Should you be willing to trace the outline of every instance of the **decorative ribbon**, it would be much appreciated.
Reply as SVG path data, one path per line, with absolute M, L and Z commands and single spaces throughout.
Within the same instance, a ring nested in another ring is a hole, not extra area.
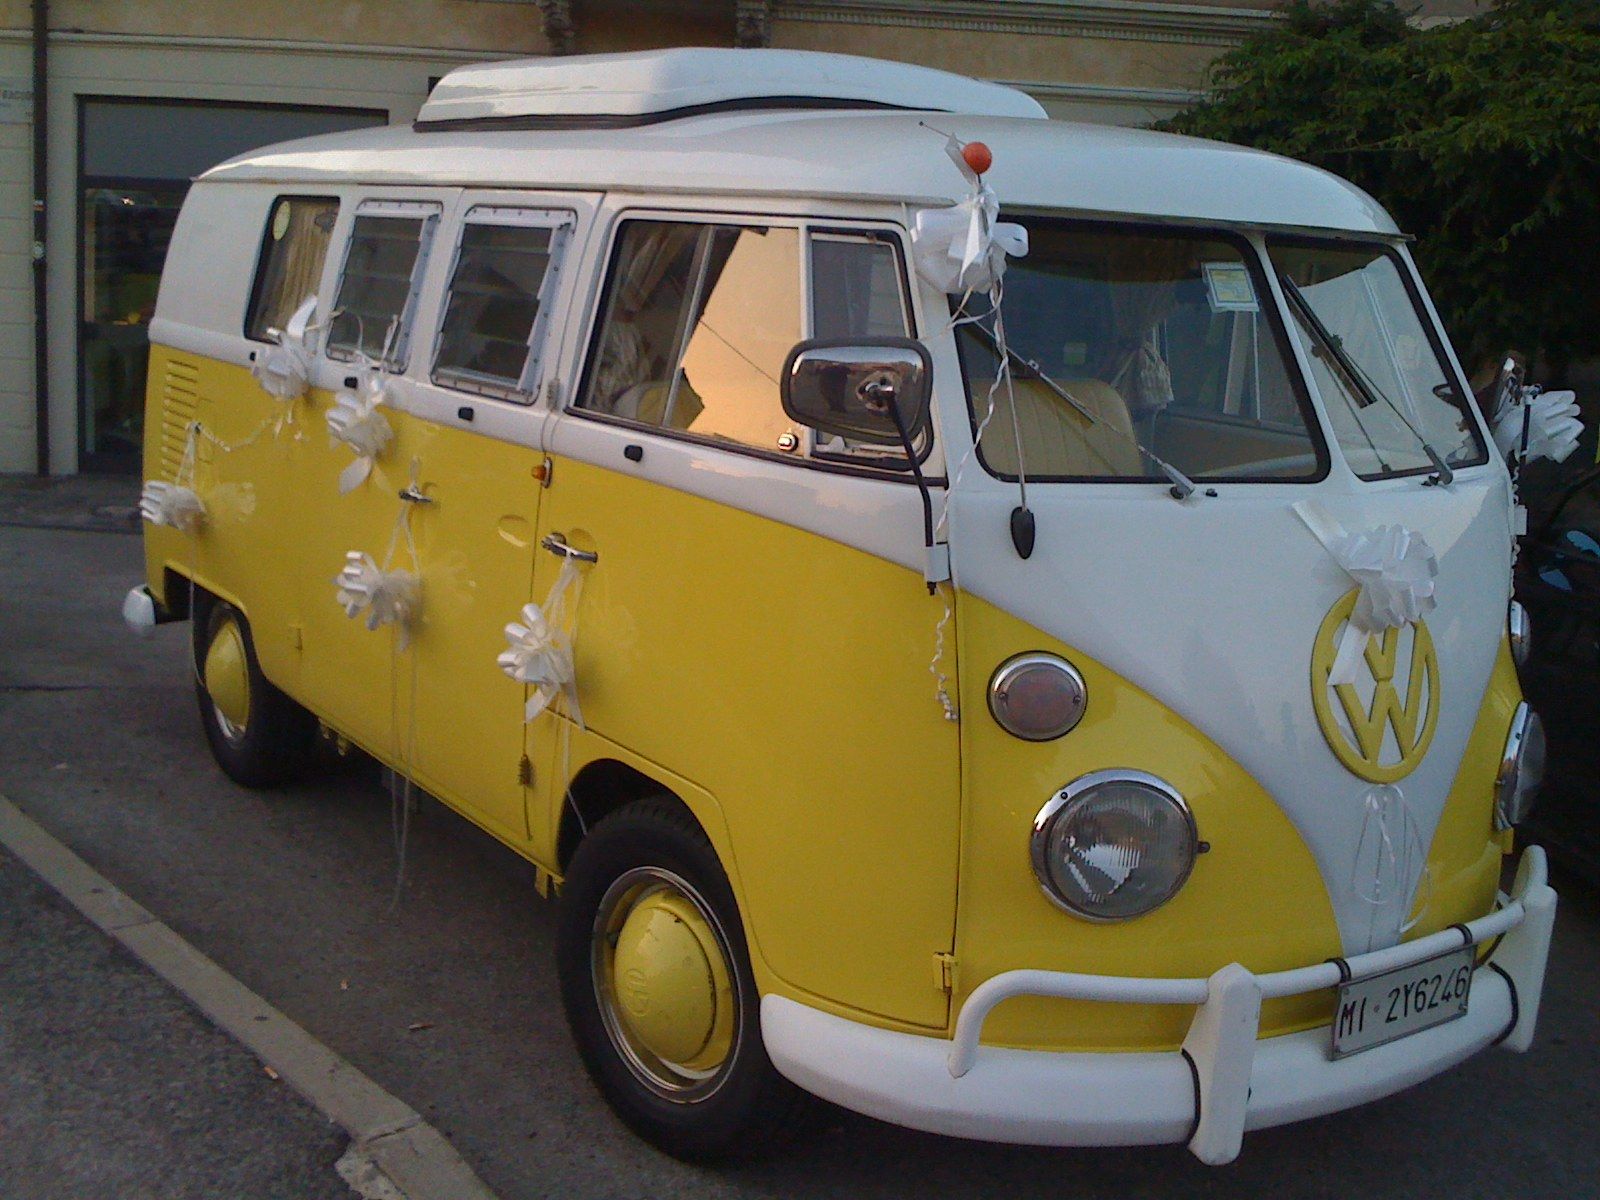
M 1546 392 L 1536 385 L 1523 387 L 1520 399 L 1503 404 L 1495 416 L 1492 428 L 1495 444 L 1508 459 L 1516 455 L 1527 461 L 1543 458 L 1562 463 L 1576 449 L 1583 427 L 1574 391 L 1566 390 Z M 1526 425 L 1526 448 L 1522 444 Z
M 1437 556 L 1422 536 L 1400 525 L 1386 525 L 1351 535 L 1320 504 L 1301 500 L 1292 507 L 1341 568 L 1359 585 L 1360 591 L 1338 647 L 1328 681 L 1334 685 L 1354 682 L 1358 676 L 1357 667 L 1370 636 L 1417 622 L 1436 605 L 1434 580 L 1438 573 Z
M 580 729 L 584 728 L 577 692 L 571 632 L 582 582 L 577 560 L 567 557 L 542 606 L 530 603 L 522 608 L 520 620 L 504 627 L 509 648 L 498 655 L 498 664 L 507 677 L 534 688 L 525 706 L 525 722 L 531 722 L 550 706 L 558 695 L 564 697 L 567 713 Z
M 919 275 L 946 293 L 961 295 L 973 292 L 988 292 L 1003 276 L 1007 256 L 1022 257 L 1028 252 L 1028 231 L 1019 224 L 997 221 L 999 206 L 995 193 L 962 158 L 962 143 L 949 136 L 945 150 L 972 187 L 971 194 L 951 207 L 919 210 L 914 219 L 912 234 L 913 257 Z
M 265 392 L 282 400 L 293 402 L 304 395 L 309 385 L 311 353 L 307 340 L 316 306 L 316 296 L 311 296 L 290 317 L 283 330 L 270 330 L 277 342 L 258 351 L 251 372 Z
M 339 474 L 339 490 L 341 494 L 347 494 L 368 478 L 377 460 L 393 439 L 393 430 L 379 408 L 385 401 L 385 382 L 381 374 L 369 374 L 357 391 L 345 390 L 337 393 L 326 417 L 331 444 L 344 443 L 353 449 L 357 458 Z
M 186 486 L 158 481 L 149 481 L 144 484 L 139 504 L 140 511 L 144 520 L 154 525 L 172 527 L 186 534 L 195 534 L 206 517 L 205 506 L 195 491 Z
M 1426 909 L 1431 898 L 1431 874 L 1426 865 L 1426 854 L 1420 826 L 1401 789 L 1391 783 L 1368 788 L 1362 796 L 1364 815 L 1352 867 L 1351 889 L 1359 899 L 1375 907 L 1384 907 L 1408 899 L 1418 870 L 1424 895 L 1415 917 L 1399 925 L 1398 932 L 1404 933 L 1414 926 Z M 1370 885 L 1367 873 L 1367 861 L 1371 860 Z
M 397 628 L 397 648 L 403 650 L 408 643 L 410 627 L 420 609 L 420 578 L 413 572 L 381 569 L 370 555 L 357 551 L 346 553 L 345 566 L 333 581 L 337 589 L 337 600 L 349 617 L 354 618 L 366 609 L 366 628 L 373 631 L 383 625 L 394 624 Z

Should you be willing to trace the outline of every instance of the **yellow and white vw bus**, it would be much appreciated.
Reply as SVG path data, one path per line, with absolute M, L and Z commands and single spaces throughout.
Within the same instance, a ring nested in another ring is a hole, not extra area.
M 560 900 L 559 973 L 569 1024 L 591 1074 L 624 1121 L 667 1152 L 700 1160 L 747 1152 L 783 1130 L 805 1092 L 919 1130 L 1039 1145 L 1186 1143 L 1206 1163 L 1232 1160 L 1246 1131 L 1350 1107 L 1419 1082 L 1494 1044 L 1525 1051 L 1533 1035 L 1556 900 L 1537 847 L 1501 877 L 1542 766 L 1542 733 L 1519 696 L 1510 592 L 1516 496 L 1399 231 L 1375 201 L 1327 173 L 1262 153 L 1151 133 L 1060 124 L 1017 91 L 911 66 L 800 52 L 675 50 L 463 68 L 441 81 L 413 125 L 291 142 L 228 161 L 195 181 L 175 231 L 153 323 L 146 452 L 147 582 L 125 605 L 131 622 L 191 619 L 201 719 L 219 764 L 239 783 L 270 786 L 306 769 L 318 733 L 355 745 L 530 859 Z

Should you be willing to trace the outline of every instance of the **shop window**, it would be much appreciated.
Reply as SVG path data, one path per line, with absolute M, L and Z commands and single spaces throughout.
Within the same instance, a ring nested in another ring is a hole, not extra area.
M 281 197 L 274 201 L 269 214 L 246 322 L 246 336 L 257 341 L 270 340 L 273 330 L 282 330 L 290 318 L 318 289 L 338 210 L 338 199 L 326 197 Z
M 77 353 L 80 467 L 88 471 L 139 471 L 149 354 L 148 332 L 166 254 L 190 180 L 216 163 L 254 147 L 324 132 L 385 124 L 389 114 L 382 110 L 331 109 L 135 97 L 80 97 L 78 108 L 79 319 Z M 257 303 L 243 327 L 248 332 L 285 321 L 295 305 L 269 314 Z M 240 292 L 250 283 L 244 273 L 265 264 L 245 260 L 237 264 Z M 234 262 L 219 262 L 218 272 L 233 272 Z
M 328 350 L 331 357 L 346 359 L 361 358 L 397 369 L 404 368 L 410 324 L 426 258 L 427 247 L 438 219 L 437 206 L 416 204 L 373 204 L 364 206 L 355 218 L 329 329 Z
M 562 215 L 510 209 L 475 209 L 467 215 L 448 292 L 432 379 L 438 384 L 510 398 L 530 395 L 537 384 L 541 320 L 567 229 Z

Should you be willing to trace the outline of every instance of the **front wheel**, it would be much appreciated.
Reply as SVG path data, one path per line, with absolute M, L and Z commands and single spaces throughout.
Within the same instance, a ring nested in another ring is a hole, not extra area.
M 756 1155 L 793 1130 L 806 1097 L 773 1068 L 760 1037 L 758 1001 L 733 892 L 704 833 L 685 810 L 667 798 L 634 803 L 601 822 L 577 849 L 563 889 L 557 949 L 559 979 L 567 1017 L 586 1067 L 609 1104 L 634 1131 L 667 1153 L 691 1161 L 711 1161 Z

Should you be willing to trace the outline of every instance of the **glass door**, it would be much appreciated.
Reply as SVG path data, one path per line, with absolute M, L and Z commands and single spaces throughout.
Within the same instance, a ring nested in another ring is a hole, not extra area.
M 80 429 L 79 463 L 82 470 L 136 473 L 140 469 L 149 328 L 166 253 L 190 180 L 214 164 L 255 147 L 299 137 L 386 123 L 386 111 L 125 98 L 83 98 L 79 110 L 79 244 L 80 248 L 78 362 Z

